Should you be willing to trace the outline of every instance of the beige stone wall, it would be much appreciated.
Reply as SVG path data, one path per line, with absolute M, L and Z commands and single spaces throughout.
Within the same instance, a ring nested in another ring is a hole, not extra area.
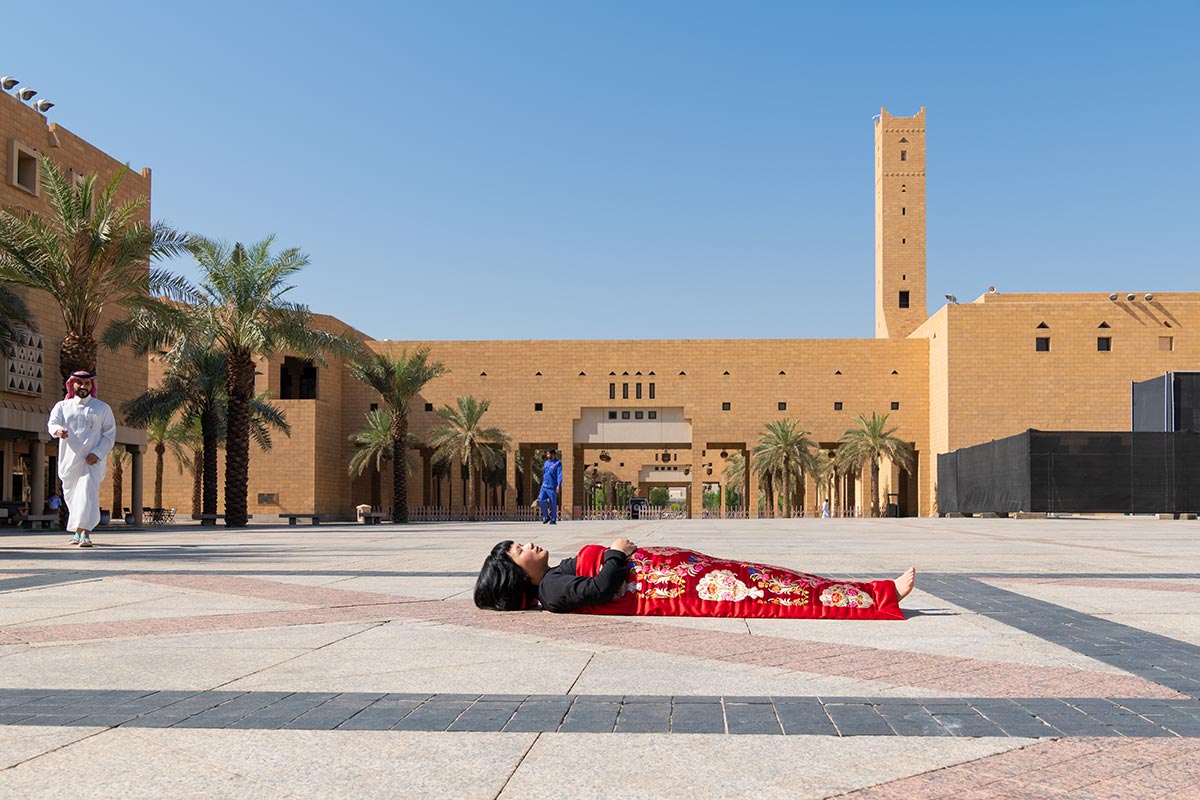
M 1129 430 L 1131 422 L 1130 383 L 1174 370 L 1195 370 L 1200 363 L 1200 343 L 1186 332 L 1200 324 L 1200 295 L 1193 293 L 1156 293 L 1150 303 L 1139 292 L 1132 303 L 1121 293 L 1117 302 L 1110 301 L 1107 294 L 1031 295 L 984 295 L 976 301 L 947 307 L 948 389 L 947 450 L 1007 436 L 1031 428 L 1050 430 Z M 1041 335 L 1050 338 L 1050 352 L 1036 352 L 1034 340 Z M 1097 338 L 1112 337 L 1112 352 L 1097 351 Z M 1159 337 L 1172 337 L 1173 351 L 1160 350 Z

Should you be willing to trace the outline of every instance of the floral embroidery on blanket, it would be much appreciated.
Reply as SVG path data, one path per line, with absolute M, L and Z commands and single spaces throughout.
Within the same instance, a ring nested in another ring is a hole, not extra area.
M 845 584 L 831 584 L 823 589 L 819 598 L 821 604 L 828 607 L 851 608 L 869 608 L 875 603 L 870 595 L 851 585 Z
M 697 586 L 697 593 L 702 600 L 718 602 L 722 601 L 737 602 L 748 597 L 761 598 L 764 590 L 749 587 L 728 570 L 714 570 L 701 578 Z

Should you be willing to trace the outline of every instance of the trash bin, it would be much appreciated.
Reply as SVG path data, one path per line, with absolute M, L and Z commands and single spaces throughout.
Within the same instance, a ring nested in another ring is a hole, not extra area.
M 885 512 L 885 516 L 891 518 L 899 518 L 899 507 L 897 503 L 888 503 Z
M 356 506 L 357 521 L 361 524 L 366 522 L 365 514 L 371 511 L 371 506 L 368 504 L 361 504 Z

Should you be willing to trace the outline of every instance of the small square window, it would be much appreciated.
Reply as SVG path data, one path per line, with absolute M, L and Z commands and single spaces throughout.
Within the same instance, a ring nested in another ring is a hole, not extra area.
M 371 403 L 369 409 L 371 411 L 377 411 L 378 409 L 378 404 L 376 403 Z
M 1159 337 L 1159 350 L 1169 352 L 1173 351 L 1173 337 L 1169 336 L 1165 336 L 1163 337 Z
M 653 410 L 647 412 L 648 419 L 656 419 L 657 417 L 657 412 Z
M 635 411 L 634 414 L 634 418 L 639 420 L 644 418 L 644 414 L 642 411 Z
M 1112 350 L 1112 337 L 1097 337 L 1097 351 L 1102 352 L 1108 352 Z
M 835 401 L 833 405 L 835 411 L 839 411 L 843 410 L 843 403 L 840 401 Z
M 1050 352 L 1050 337 L 1037 337 L 1035 345 L 1036 352 Z
M 9 155 L 10 170 L 9 183 L 35 196 L 40 194 L 40 168 L 38 156 L 35 151 L 19 143 L 15 140 L 11 140 Z
M 428 402 L 424 404 L 424 410 L 427 412 L 432 412 L 433 410 L 433 403 Z
M 629 411 L 622 411 L 621 414 L 621 418 L 624 420 L 629 420 L 631 415 Z
M 727 411 L 731 410 L 731 403 L 729 402 L 723 402 L 722 405 L 722 411 Z
M 608 413 L 608 420 L 617 420 L 617 412 L 614 410 L 610 410 Z
M 890 406 L 891 410 L 899 410 L 901 404 L 897 401 L 891 401 Z
M 903 291 L 899 291 L 898 295 L 898 307 L 904 309 L 910 308 L 910 292 L 906 290 Z
M 539 412 L 543 411 L 543 403 L 539 402 L 534 403 L 534 410 L 535 412 Z
M 782 402 L 778 402 L 777 406 L 779 411 L 786 411 L 787 409 L 787 404 L 788 403 L 780 401 Z

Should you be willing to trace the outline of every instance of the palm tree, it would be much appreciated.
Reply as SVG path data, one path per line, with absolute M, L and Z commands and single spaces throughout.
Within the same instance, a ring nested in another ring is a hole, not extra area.
M 202 274 L 198 287 L 188 287 L 188 298 L 199 329 L 211 332 L 217 349 L 225 355 L 225 390 L 228 406 L 226 422 L 225 517 L 227 527 L 244 527 L 247 523 L 247 501 L 252 402 L 254 398 L 255 357 L 269 357 L 283 350 L 320 360 L 323 352 L 333 351 L 350 355 L 358 345 L 347 339 L 310 327 L 311 315 L 307 307 L 284 299 L 293 287 L 286 282 L 308 263 L 308 257 L 295 247 L 272 254 L 273 236 L 256 243 L 228 245 L 201 237 L 192 248 Z
M 147 443 L 152 446 L 155 454 L 155 477 L 153 503 L 153 507 L 159 509 L 163 508 L 162 497 L 163 471 L 164 456 L 170 436 L 174 430 L 169 416 L 160 414 L 152 418 L 146 425 Z
M 175 347 L 161 356 L 169 367 L 159 385 L 126 402 L 122 407 L 127 423 L 134 427 L 149 426 L 155 419 L 179 417 L 179 421 L 166 436 L 168 442 L 177 437 L 181 445 L 192 450 L 192 472 L 200 491 L 200 513 L 211 516 L 214 525 L 217 511 L 218 450 L 227 437 L 228 402 L 225 383 L 226 355 L 196 341 L 183 338 L 176 341 Z M 266 391 L 253 396 L 250 405 L 250 435 L 263 453 L 271 449 L 271 428 L 290 436 L 290 428 L 282 409 L 272 403 Z M 128 326 L 119 331 L 114 326 L 105 335 L 105 343 L 128 333 Z M 156 466 L 156 503 L 160 503 L 161 461 Z M 182 447 L 174 450 L 181 466 L 190 460 L 184 457 Z M 129 319 L 135 324 L 147 322 L 134 313 Z M 143 351 L 147 340 L 142 339 L 134 348 Z
M 811 471 L 813 464 L 812 450 L 817 446 L 808 436 L 808 431 L 801 430 L 798 422 L 790 419 L 783 419 L 766 423 L 765 429 L 753 451 L 753 464 L 772 484 L 779 481 L 783 495 L 785 517 L 791 518 L 793 485 L 805 471 Z
M 351 477 L 360 477 L 372 463 L 377 474 L 374 482 L 373 495 L 378 496 L 378 475 L 382 473 L 384 464 L 393 460 L 395 451 L 392 435 L 394 414 L 391 410 L 376 409 L 365 413 L 366 424 L 347 438 L 356 448 L 349 462 L 348 472 Z M 414 434 L 407 434 L 405 454 L 405 475 L 412 475 L 417 467 L 417 462 L 409 450 L 419 446 L 419 440 Z M 393 518 L 397 513 L 394 506 Z
M 118 205 L 116 197 L 126 170 L 120 170 L 100 189 L 93 174 L 72 182 L 50 158 L 41 159 L 43 183 L 51 213 L 47 216 L 21 208 L 6 208 L 0 212 L 0 280 L 47 292 L 59 306 L 67 330 L 60 346 L 59 368 L 64 380 L 75 370 L 96 368 L 96 330 L 103 308 L 113 302 L 133 309 L 150 301 L 152 295 L 177 295 L 183 286 L 182 279 L 148 264 L 178 255 L 191 248 L 192 238 L 157 222 L 148 223 L 138 219 L 150 204 L 144 196 Z
M 198 418 L 186 418 L 172 426 L 168 439 L 170 449 L 176 461 L 180 475 L 186 470 L 193 480 L 192 497 L 192 514 L 201 514 L 203 485 L 204 458 L 203 435 Z
M 885 455 L 890 461 L 906 471 L 912 468 L 913 452 L 911 444 L 894 436 L 899 427 L 887 428 L 888 415 L 872 412 L 870 419 L 863 415 L 856 416 L 853 421 L 856 427 L 849 428 L 840 439 L 839 459 L 855 470 L 861 470 L 862 466 L 869 463 L 871 479 L 871 516 L 878 516 L 881 506 L 879 494 L 880 488 L 879 475 L 880 469 L 879 458 Z
M 831 498 L 836 478 L 836 467 L 835 462 L 830 452 L 818 448 L 813 454 L 813 472 L 819 496 L 818 500 Z
M 748 492 L 746 491 L 747 481 L 745 456 L 740 452 L 736 452 L 729 456 L 722 474 L 728 486 L 736 486 L 739 495 L 743 496 L 748 516 L 749 514 L 749 505 Z M 728 492 L 726 488 L 726 495 L 728 498 Z
M 390 410 L 390 436 L 393 477 L 393 522 L 404 523 L 408 522 L 407 470 L 402 467 L 407 463 L 406 452 L 408 440 L 408 414 L 410 402 L 429 381 L 446 374 L 449 370 L 440 362 L 429 360 L 429 348 L 422 347 L 411 353 L 405 351 L 395 359 L 381 353 L 361 354 L 350 362 L 349 367 L 352 375 L 376 391 Z
M 509 449 L 510 437 L 498 428 L 482 428 L 481 421 L 491 403 L 487 400 L 477 400 L 472 396 L 456 398 L 456 408 L 447 404 L 436 413 L 446 424 L 440 425 L 431 432 L 430 443 L 434 449 L 436 461 L 448 462 L 457 457 L 467 467 L 467 518 L 473 522 L 476 518 L 474 477 L 478 469 L 493 468 L 503 464 L 503 453 Z
M 21 296 L 8 285 L 0 282 L 0 352 L 11 357 L 15 351 L 13 346 L 20 336 L 19 326 L 31 329 L 35 327 L 26 304 Z

